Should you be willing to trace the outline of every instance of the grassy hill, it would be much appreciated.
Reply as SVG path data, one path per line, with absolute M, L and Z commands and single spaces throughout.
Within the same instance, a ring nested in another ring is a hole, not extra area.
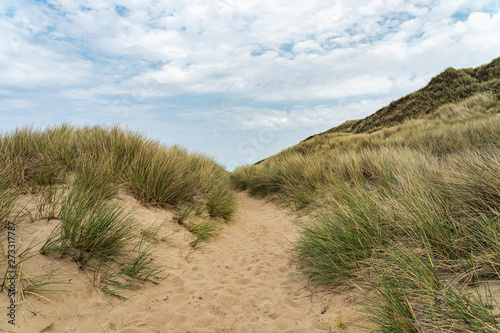
M 476 68 L 456 69 L 450 67 L 440 74 L 435 77 L 423 88 L 415 92 L 401 98 L 382 108 L 373 114 L 363 119 L 348 121 L 323 133 L 361 133 L 372 132 L 387 127 L 394 126 L 410 119 L 417 119 L 436 111 L 440 107 L 446 104 L 459 102 L 478 93 L 490 92 L 494 94 L 500 93 L 500 58 L 497 58 L 488 64 L 480 66 Z
M 372 324 L 369 329 L 379 332 L 499 332 L 500 290 L 492 288 L 500 278 L 500 57 L 486 65 L 473 69 L 449 69 L 432 79 L 427 86 L 390 104 L 365 119 L 350 121 L 328 131 L 312 137 L 257 164 L 240 167 L 232 173 L 233 186 L 259 196 L 266 196 L 309 214 L 312 221 L 301 225 L 302 235 L 295 246 L 297 263 L 303 273 L 312 283 L 337 288 L 353 288 L 363 291 L 363 302 Z
M 19 277 L 18 283 L 26 286 L 23 292 L 37 294 L 50 289 L 59 282 L 52 282 L 50 274 L 39 278 L 36 283 L 30 282 L 29 277 L 22 270 L 22 262 L 36 255 L 33 251 L 36 244 L 30 244 L 14 264 L 7 266 L 7 257 L 11 258 L 12 235 L 18 224 L 28 219 L 32 222 L 42 220 L 60 220 L 58 224 L 47 239 L 42 240 L 43 244 L 39 252 L 44 255 L 57 255 L 61 258 L 71 258 L 94 279 L 94 283 L 109 294 L 118 295 L 119 290 L 139 287 L 156 276 L 161 269 L 152 262 L 153 247 L 146 239 L 150 231 L 140 228 L 136 217 L 128 212 L 117 196 L 120 189 L 145 205 L 172 210 L 178 223 L 183 225 L 196 237 L 192 245 L 214 233 L 218 226 L 216 220 L 230 220 L 235 210 L 236 198 L 229 182 L 229 173 L 212 159 L 201 154 L 191 153 L 177 146 L 167 147 L 133 132 L 118 128 L 92 127 L 75 128 L 64 125 L 41 130 L 23 128 L 0 136 L 0 227 L 0 236 L 8 235 L 9 243 L 0 242 L 0 252 L 3 258 L 0 264 L 0 292 L 7 286 L 8 269 L 16 272 Z M 202 219 L 202 223 L 186 222 L 187 218 L 196 213 Z

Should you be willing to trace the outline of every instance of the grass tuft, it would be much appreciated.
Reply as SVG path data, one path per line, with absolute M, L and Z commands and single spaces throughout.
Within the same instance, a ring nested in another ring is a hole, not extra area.
M 115 204 L 105 201 L 96 203 L 93 195 L 74 188 L 68 195 L 62 204 L 61 211 L 61 222 L 46 242 L 41 249 L 41 253 L 58 252 L 71 255 L 80 266 L 84 267 L 90 260 L 98 258 L 103 259 L 109 258 L 121 251 L 132 239 L 135 226 L 135 219 L 124 212 L 123 208 Z
M 204 241 L 217 235 L 220 230 L 220 226 L 214 221 L 205 221 L 201 222 L 191 222 L 185 225 L 188 230 L 197 238 L 190 243 L 194 247 L 198 246 L 199 242 Z

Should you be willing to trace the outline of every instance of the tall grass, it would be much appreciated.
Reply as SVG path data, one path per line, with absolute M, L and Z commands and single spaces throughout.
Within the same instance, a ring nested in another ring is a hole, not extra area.
M 230 218 L 235 210 L 234 195 L 228 182 L 229 174 L 213 160 L 201 154 L 191 153 L 177 146 L 167 147 L 131 131 L 124 131 L 117 127 L 106 128 L 98 126 L 94 127 L 74 128 L 68 125 L 38 130 L 28 127 L 4 134 L 0 139 L 0 156 L 2 160 L 9 161 L 9 178 L 12 185 L 21 186 L 24 191 L 38 192 L 49 186 L 70 182 L 77 187 L 108 188 L 103 195 L 107 198 L 113 197 L 120 185 L 125 185 L 140 200 L 146 204 L 162 206 L 167 205 L 176 205 L 181 202 L 196 201 L 211 202 L 209 209 L 212 215 Z M 67 178 L 71 175 L 75 179 L 74 184 Z M 214 203 L 217 197 L 222 198 L 219 204 Z
M 207 157 L 196 154 L 189 153 L 185 150 L 176 146 L 166 149 L 154 145 L 137 153 L 126 173 L 126 178 L 130 189 L 137 199 L 146 204 L 161 206 L 171 205 L 175 206 L 189 202 L 204 201 L 211 216 L 220 216 L 227 220 L 231 218 L 235 210 L 235 197 L 228 180 L 229 174 L 223 168 Z
M 377 173 L 385 172 L 386 168 L 369 163 L 379 163 L 367 156 L 362 162 L 363 154 L 386 154 L 392 151 L 398 152 L 413 151 L 424 154 L 423 159 L 427 156 L 440 157 L 486 147 L 497 150 L 500 146 L 500 118 L 494 114 L 485 116 L 481 113 L 464 119 L 442 121 L 435 119 L 421 119 L 368 134 L 331 134 L 301 143 L 280 153 L 257 165 L 238 167 L 231 176 L 234 186 L 241 190 L 247 189 L 254 194 L 264 195 L 283 194 L 291 198 L 296 187 L 303 192 L 315 192 L 325 184 L 329 184 L 341 174 L 350 181 L 357 181 L 369 178 L 371 174 L 378 174 L 382 181 L 385 176 Z M 345 160 L 354 159 L 360 161 L 353 163 Z M 397 164 L 398 158 L 393 159 Z
M 301 236 L 294 247 L 297 252 L 297 260 L 302 272 L 308 276 L 315 284 L 340 285 L 347 284 L 355 275 L 355 269 L 391 240 L 384 228 L 385 217 L 383 211 L 378 210 L 379 203 L 362 191 L 356 191 L 345 187 L 336 189 L 337 194 L 336 198 L 331 198 L 327 209 L 321 212 L 312 222 L 301 224 Z
M 75 164 L 74 181 L 72 186 L 76 191 L 84 193 L 90 198 L 92 203 L 96 203 L 113 198 L 117 194 L 119 185 L 121 185 L 122 172 L 121 168 L 117 169 L 116 170 L 114 156 L 106 155 L 100 156 L 90 155 L 84 155 L 77 160 Z
M 134 236 L 135 219 L 125 213 L 123 208 L 104 200 L 96 202 L 91 191 L 83 191 L 75 187 L 67 196 L 61 207 L 61 223 L 54 231 L 42 248 L 40 253 L 58 252 L 71 255 L 82 268 L 92 259 L 108 259 L 122 250 L 131 240 Z
M 131 189 L 137 199 L 145 203 L 161 206 L 164 205 L 175 205 L 181 202 L 191 200 L 194 195 L 197 191 L 196 175 L 191 170 L 190 165 L 192 162 L 190 154 L 185 150 L 178 147 L 173 147 L 168 150 L 164 150 L 157 146 L 151 149 L 145 151 L 141 151 L 135 158 L 127 174 L 127 178 Z
M 481 281 L 500 278 L 500 214 L 499 209 L 500 199 L 498 195 L 500 172 L 498 165 L 498 149 L 467 150 L 439 159 L 430 156 L 419 163 L 407 164 L 413 159 L 426 156 L 418 152 L 396 153 L 392 157 L 401 156 L 403 161 L 390 163 L 391 155 L 386 149 L 379 149 L 378 156 L 368 151 L 359 153 L 357 163 L 344 164 L 343 170 L 350 170 L 351 178 L 347 182 L 341 172 L 335 175 L 345 179 L 322 189 L 321 210 L 313 221 L 302 225 L 301 236 L 296 244 L 297 261 L 303 273 L 315 283 L 330 285 L 360 285 L 368 291 L 376 290 L 378 297 L 368 302 L 372 320 L 382 332 L 405 332 L 440 331 L 493 332 L 499 329 L 491 307 L 468 287 L 467 282 L 476 285 Z M 402 277 L 400 269 L 408 273 L 433 268 L 432 274 L 428 271 L 411 280 Z M 403 244 L 407 247 L 404 253 L 391 250 L 394 244 Z M 439 276 L 439 288 L 433 285 L 436 281 L 429 278 Z M 370 269 L 374 264 L 377 269 Z M 367 276 L 370 283 L 365 283 Z
M 213 187 L 208 195 L 207 202 L 206 204 L 209 216 L 214 218 L 218 217 L 226 220 L 230 220 L 234 215 L 237 203 L 236 202 L 236 197 L 231 189 L 228 181 Z
M 10 215 L 14 207 L 14 204 L 18 196 L 20 191 L 13 186 L 14 178 L 11 173 L 12 165 L 13 163 L 9 161 L 4 161 L 4 165 L 0 165 L 0 226 L 2 226 L 6 220 Z
M 451 280 L 449 274 L 442 274 L 446 263 L 435 259 L 426 251 L 417 252 L 401 245 L 388 251 L 378 260 L 371 261 L 375 272 L 367 283 L 372 292 L 365 304 L 367 311 L 377 328 L 372 331 L 383 332 L 495 332 L 500 331 L 500 326 L 492 309 L 498 306 L 486 284 L 476 284 L 471 286 Z

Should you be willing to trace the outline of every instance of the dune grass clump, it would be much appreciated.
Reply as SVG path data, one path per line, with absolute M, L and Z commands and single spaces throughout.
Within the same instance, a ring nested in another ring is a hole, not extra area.
M 82 268 L 91 260 L 96 258 L 105 259 L 109 258 L 121 251 L 131 240 L 134 234 L 135 219 L 124 212 L 123 208 L 107 201 L 96 202 L 90 191 L 82 191 L 76 188 L 67 195 L 61 206 L 61 223 L 42 248 L 41 253 L 57 252 L 72 256 Z
M 133 279 L 126 279 L 129 285 L 134 286 L 137 282 L 142 283 L 149 281 L 156 281 L 158 278 L 158 274 L 164 270 L 161 266 L 156 266 L 151 264 L 155 259 L 154 253 L 151 245 L 147 246 L 145 244 L 145 239 L 141 238 L 134 248 L 128 260 L 120 264 L 120 273 Z
M 324 207 L 313 222 L 303 224 L 301 237 L 296 245 L 297 261 L 303 273 L 315 283 L 330 285 L 360 285 L 368 292 L 376 291 L 378 296 L 370 300 L 367 305 L 373 321 L 382 332 L 409 332 L 432 331 L 448 331 L 453 327 L 462 327 L 457 331 L 474 332 L 493 332 L 498 329 L 493 310 L 498 310 L 498 305 L 474 289 L 490 280 L 500 280 L 500 243 L 498 181 L 500 174 L 498 163 L 498 149 L 487 148 L 480 150 L 468 150 L 441 158 L 429 156 L 420 163 L 387 163 L 388 152 L 381 149 L 370 164 L 358 163 L 358 167 L 344 166 L 344 170 L 355 170 L 350 182 L 336 184 L 327 191 L 322 192 Z M 410 280 L 402 277 L 400 270 L 404 269 L 409 274 L 424 267 L 432 268 L 438 282 L 420 277 Z M 426 155 L 414 152 L 407 162 Z M 392 251 L 395 246 L 405 246 L 404 253 Z M 358 158 L 366 162 L 367 151 Z M 409 262 L 397 261 L 404 255 Z
M 452 156 L 448 159 L 449 163 L 455 167 L 447 174 L 446 184 L 448 184 L 448 191 L 449 195 L 454 197 L 456 202 L 464 202 L 466 207 L 473 211 L 489 215 L 494 212 L 500 212 L 500 150 L 492 146 L 487 146 L 482 149 L 474 150 L 468 150 Z M 454 207 L 457 211 L 461 211 L 461 207 Z
M 0 155 L 1 157 L 12 162 L 11 175 L 15 181 L 15 185 L 22 186 L 24 191 L 28 191 L 35 192 L 45 186 L 52 185 L 65 181 L 66 172 L 71 169 L 70 161 L 74 158 L 72 142 L 71 128 L 66 125 L 63 125 L 57 128 L 52 128 L 45 131 L 37 131 L 30 127 L 20 129 L 2 136 L 0 146 Z
M 82 154 L 92 155 L 96 158 L 103 157 L 111 163 L 110 167 L 116 175 L 123 173 L 130 165 L 136 154 L 146 147 L 154 144 L 154 142 L 133 131 L 124 130 L 117 126 L 108 128 L 99 126 L 76 128 L 74 131 L 74 136 L 78 141 L 78 151 Z
M 224 169 L 209 158 L 195 154 L 189 153 L 184 149 L 175 146 L 168 149 L 163 149 L 159 146 L 152 145 L 147 149 L 136 154 L 126 175 L 130 189 L 137 199 L 146 204 L 157 206 L 176 206 L 180 204 L 203 202 L 206 206 L 211 216 L 220 216 L 227 220 L 231 219 L 235 209 L 235 196 L 227 179 L 229 175 Z
M 331 185 L 323 187 L 317 194 L 319 211 L 311 222 L 301 224 L 301 236 L 295 246 L 297 263 L 302 271 L 314 284 L 356 286 L 375 296 L 365 303 L 376 331 L 387 332 L 455 331 L 466 332 L 494 332 L 499 330 L 495 315 L 499 308 L 494 299 L 477 291 L 480 287 L 488 288 L 488 280 L 500 280 L 500 218 L 498 189 L 500 176 L 499 149 L 488 146 L 483 149 L 469 149 L 443 157 L 399 148 L 392 154 L 385 148 L 362 151 L 347 158 L 339 158 L 342 164 L 332 166 Z M 419 274 L 410 279 L 409 274 Z M 405 251 L 393 250 L 403 247 Z
M 197 191 L 196 170 L 191 170 L 190 165 L 192 158 L 187 151 L 178 147 L 173 147 L 167 150 L 161 149 L 161 146 L 153 146 L 148 149 L 140 152 L 133 161 L 126 175 L 132 192 L 140 202 L 157 206 L 173 205 L 174 206 L 181 202 L 187 201 L 191 199 Z
M 458 119 L 467 119 L 478 114 L 494 114 L 500 112 L 500 102 L 496 96 L 491 92 L 484 92 L 472 96 L 457 103 L 447 104 L 443 105 L 433 112 L 429 114 L 426 118 L 431 119 L 438 119 L 442 121 L 455 121 Z
M 114 166 L 115 164 L 113 156 L 107 155 L 102 156 L 88 155 L 84 155 L 76 161 L 74 176 L 74 180 L 72 187 L 76 191 L 82 193 L 86 193 L 91 202 L 89 204 L 97 204 L 102 201 L 111 199 L 116 196 L 119 187 L 122 181 L 122 173 L 121 168 L 117 170 Z
M 184 225 L 187 220 L 195 213 L 196 209 L 195 205 L 193 204 L 185 203 L 187 204 L 179 204 L 175 212 L 174 219 L 178 224 L 183 225 Z
M 47 255 L 56 253 L 71 257 L 78 265 L 80 269 L 90 269 L 94 271 L 94 282 L 108 294 L 120 297 L 119 289 L 133 289 L 147 281 L 155 282 L 155 279 L 162 269 L 153 263 L 154 258 L 151 247 L 144 248 L 142 237 L 140 239 L 136 218 L 125 211 L 124 207 L 115 202 L 108 200 L 102 195 L 95 195 L 91 189 L 83 189 L 79 187 L 73 187 L 62 202 L 60 216 L 61 222 L 53 231 L 40 250 L 40 253 Z
M 214 236 L 216 236 L 221 228 L 219 223 L 213 219 L 207 220 L 202 220 L 196 217 L 192 219 L 193 215 L 196 215 L 197 208 L 196 204 L 190 203 L 186 203 L 179 206 L 174 216 L 174 220 L 178 223 L 186 228 L 195 238 L 195 239 L 189 243 L 195 248 L 200 242 L 205 241 Z
M 5 160 L 5 164 L 0 166 L 0 225 L 3 230 L 3 225 L 6 220 L 10 215 L 14 207 L 14 204 L 17 198 L 20 193 L 20 191 L 13 186 L 14 179 L 11 173 L 12 164 Z
M 376 331 L 385 332 L 499 332 L 500 326 L 493 309 L 497 308 L 498 304 L 486 283 L 469 284 L 465 281 L 456 282 L 450 279 L 450 274 L 443 273 L 445 267 L 452 271 L 453 266 L 448 267 L 449 261 L 437 259 L 425 250 L 417 252 L 413 249 L 403 246 L 397 246 L 385 252 L 383 256 L 373 261 L 371 270 L 375 272 L 365 287 L 372 292 L 364 304 L 373 322 L 377 327 Z M 476 277 L 471 269 L 472 276 Z
M 190 244 L 195 248 L 201 241 L 205 241 L 210 238 L 218 234 L 220 227 L 218 223 L 208 220 L 210 221 L 205 221 L 199 222 L 193 221 L 185 224 L 186 228 L 196 237 Z
M 214 187 L 208 195 L 207 202 L 206 204 L 209 216 L 213 218 L 221 218 L 225 220 L 229 220 L 233 217 L 235 210 L 236 204 L 236 198 L 233 192 L 230 187 L 229 183 L 227 181 L 221 184 Z
M 384 212 L 379 210 L 379 204 L 362 191 L 352 191 L 346 187 L 338 190 L 344 192 L 336 198 L 332 199 L 328 208 L 323 211 L 310 223 L 304 223 L 300 226 L 301 236 L 295 245 L 295 249 L 297 253 L 297 261 L 303 272 L 314 284 L 337 285 L 344 285 L 355 276 L 355 270 L 381 248 L 390 241 L 388 233 L 384 228 L 385 217 Z

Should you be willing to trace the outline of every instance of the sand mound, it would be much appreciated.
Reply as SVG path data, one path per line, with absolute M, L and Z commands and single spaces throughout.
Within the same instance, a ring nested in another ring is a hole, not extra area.
M 71 282 L 68 293 L 43 294 L 45 298 L 34 295 L 19 300 L 16 316 L 16 326 L 9 325 L 4 318 L 0 323 L 0 331 L 27 332 L 327 332 L 352 332 L 360 329 L 351 324 L 363 320 L 350 293 L 334 296 L 318 292 L 313 296 L 311 290 L 306 288 L 306 282 L 296 275 L 296 269 L 291 261 L 292 253 L 290 249 L 298 234 L 293 223 L 294 215 L 271 204 L 250 197 L 245 193 L 239 193 L 239 213 L 222 231 L 220 235 L 194 251 L 189 243 L 192 239 L 189 233 L 172 221 L 172 214 L 165 210 L 156 210 L 145 208 L 126 195 L 120 195 L 126 204 L 144 224 L 157 226 L 159 242 L 155 246 L 159 263 L 168 267 L 164 275 L 166 279 L 157 285 L 149 284 L 143 289 L 125 294 L 129 298 L 124 301 L 106 295 L 92 284 L 92 280 L 85 271 L 79 270 L 73 261 L 50 258 L 38 255 L 27 262 L 23 270 L 32 274 L 56 268 L 61 272 L 57 278 Z M 19 224 L 16 232 L 28 241 L 34 237 L 43 240 L 58 222 L 39 221 Z

